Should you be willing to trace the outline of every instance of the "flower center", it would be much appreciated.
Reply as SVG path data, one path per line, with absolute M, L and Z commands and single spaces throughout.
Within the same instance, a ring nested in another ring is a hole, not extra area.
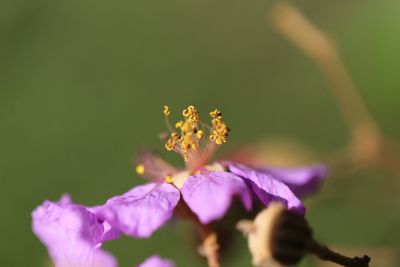
M 184 186 L 183 185 L 189 176 L 199 173 L 201 172 L 199 171 L 192 173 L 186 170 L 179 172 L 174 174 L 174 175 L 166 177 L 164 181 L 168 183 L 170 183 L 174 185 L 179 189 L 180 189 Z M 219 163 L 215 162 L 211 164 L 204 166 L 204 170 L 209 171 L 225 171 L 225 170 L 224 166 Z
M 224 122 L 220 111 L 216 109 L 209 113 L 211 119 L 212 127 L 206 124 L 200 120 L 200 116 L 198 110 L 193 106 L 191 105 L 182 111 L 183 119 L 178 121 L 174 124 L 174 129 L 171 125 L 169 118 L 171 114 L 171 111 L 168 106 L 164 106 L 163 112 L 165 116 L 166 124 L 170 132 L 169 136 L 166 140 L 165 147 L 167 151 L 175 151 L 181 155 L 186 163 L 192 167 L 192 170 L 204 164 L 213 153 L 217 146 L 221 145 L 227 142 L 228 135 L 230 130 Z M 204 135 L 205 131 L 208 131 L 208 138 L 204 140 Z
M 169 130 L 169 134 L 165 137 L 165 148 L 169 151 L 175 151 L 183 157 L 186 166 L 185 170 L 180 171 L 165 161 L 159 156 L 147 150 L 143 150 L 138 155 L 136 169 L 137 174 L 148 178 L 155 182 L 162 181 L 181 187 L 187 178 L 192 175 L 204 170 L 224 170 L 223 166 L 217 163 L 207 165 L 212 155 L 219 146 L 227 142 L 228 135 L 230 130 L 223 120 L 221 112 L 216 109 L 209 113 L 211 120 L 211 126 L 208 125 L 201 121 L 199 113 L 195 107 L 191 105 L 182 111 L 183 119 L 176 122 L 172 128 L 170 121 L 171 111 L 168 106 L 164 106 L 163 112 L 165 116 L 166 125 Z M 204 138 L 206 131 L 209 138 Z

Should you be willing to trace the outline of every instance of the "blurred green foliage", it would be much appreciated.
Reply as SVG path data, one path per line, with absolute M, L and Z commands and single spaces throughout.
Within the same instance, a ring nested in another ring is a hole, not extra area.
M 246 143 L 272 136 L 289 136 L 313 148 L 320 155 L 327 155 L 348 141 L 348 132 L 325 82 L 317 69 L 310 60 L 274 31 L 267 17 L 268 10 L 275 1 L 202 0 L 134 1 L 73 0 L 65 1 L 35 0 L 3 0 L 0 4 L 0 195 L 2 238 L 0 245 L 0 266 L 42 266 L 46 260 L 46 251 L 30 230 L 30 212 L 45 199 L 57 200 L 63 192 L 69 192 L 75 201 L 89 205 L 102 203 L 110 196 L 124 192 L 142 181 L 133 173 L 132 162 L 134 151 L 143 146 L 161 150 L 163 145 L 156 136 L 164 127 L 161 108 L 168 103 L 173 110 L 180 110 L 188 104 L 195 104 L 203 112 L 219 107 L 233 130 L 229 144 Z M 317 1 L 309 0 L 298 3 L 301 9 L 334 39 L 369 108 L 387 135 L 400 139 L 400 81 L 398 72 L 400 68 L 400 2 L 396 0 Z M 331 178 L 341 180 L 332 194 L 327 187 L 310 203 L 308 215 L 318 237 L 327 243 L 357 246 L 400 247 L 399 177 L 377 170 L 366 170 L 354 176 Z M 175 259 L 179 266 L 202 266 L 192 247 L 187 246 L 187 224 L 179 222 L 158 232 L 149 240 L 136 240 L 125 238 L 105 246 L 118 257 L 121 266 L 133 266 L 154 252 Z M 228 266 L 248 266 L 250 256 L 245 248 L 245 241 L 241 240 Z M 169 159 L 177 161 L 176 157 L 167 155 Z

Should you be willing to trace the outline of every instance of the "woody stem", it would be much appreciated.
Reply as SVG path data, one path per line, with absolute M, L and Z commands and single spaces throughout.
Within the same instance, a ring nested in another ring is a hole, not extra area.
M 322 245 L 315 241 L 313 241 L 310 248 L 310 251 L 319 257 L 320 259 L 333 262 L 343 266 L 350 267 L 369 267 L 370 257 L 367 256 L 350 258 L 351 257 L 344 256 L 331 250 L 326 246 Z

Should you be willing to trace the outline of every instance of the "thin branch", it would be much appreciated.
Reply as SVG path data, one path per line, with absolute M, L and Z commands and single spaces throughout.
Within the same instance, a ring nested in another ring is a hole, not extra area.
M 366 132 L 371 133 L 374 138 L 378 138 L 380 132 L 375 122 L 365 106 L 363 101 L 359 94 L 357 89 L 340 58 L 336 47 L 330 39 L 311 22 L 297 9 L 289 3 L 282 3 L 275 6 L 272 11 L 272 21 L 278 30 L 306 54 L 315 61 L 325 76 L 330 85 L 330 88 L 333 94 L 344 119 L 345 119 L 354 139 L 358 139 L 360 135 L 364 136 Z
M 320 259 L 333 262 L 343 266 L 350 267 L 368 267 L 371 258 L 365 255 L 362 257 L 357 257 L 351 258 L 340 254 L 331 250 L 326 246 L 320 244 L 314 241 L 311 248 L 311 252 L 318 256 Z
M 349 159 L 358 165 L 365 166 L 379 166 L 396 174 L 400 174 L 400 165 L 398 164 L 400 157 L 400 153 L 398 149 L 393 149 L 393 143 L 388 142 L 382 134 L 379 127 L 369 112 L 358 90 L 346 69 L 339 55 L 337 48 L 324 32 L 323 32 L 295 7 L 287 1 L 274 6 L 271 12 L 272 21 L 276 29 L 314 61 L 321 71 L 329 84 L 330 89 L 344 120 L 345 120 L 351 134 L 351 141 L 345 151 L 346 156 L 339 159 L 339 163 Z

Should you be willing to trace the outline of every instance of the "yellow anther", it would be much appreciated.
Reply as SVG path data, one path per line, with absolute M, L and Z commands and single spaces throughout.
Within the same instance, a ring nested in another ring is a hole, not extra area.
M 182 115 L 187 118 L 190 123 L 196 123 L 198 121 L 199 117 L 198 113 L 194 106 L 192 104 L 182 111 Z
M 164 177 L 164 181 L 167 183 L 172 184 L 173 182 L 173 177 L 168 175 Z
M 192 128 L 189 123 L 183 123 L 183 125 L 181 127 L 181 131 L 184 133 L 188 133 L 192 131 Z
M 189 110 L 188 109 L 184 109 L 182 112 L 182 114 L 184 117 L 188 117 L 190 114 Z
M 193 105 L 190 105 L 182 111 L 183 119 L 175 123 L 176 132 L 171 131 L 170 137 L 165 144 L 165 148 L 169 151 L 173 150 L 181 154 L 186 162 L 191 160 L 192 155 L 194 158 L 197 154 L 191 152 L 201 149 L 199 146 L 201 145 L 200 139 L 204 138 L 205 132 L 199 129 L 199 123 L 203 124 L 200 119 L 199 113 Z M 215 109 L 208 114 L 211 116 L 212 127 L 208 127 L 209 140 L 215 144 L 220 145 L 227 142 L 228 134 L 230 130 L 224 122 L 222 118 L 222 113 L 217 109 Z M 164 107 L 164 112 L 167 116 L 171 114 L 171 112 L 167 106 Z
M 199 119 L 199 117 L 198 113 L 194 113 L 190 115 L 189 114 L 187 121 L 190 123 L 197 123 Z
M 164 105 L 163 112 L 166 116 L 168 116 L 172 113 L 171 112 L 170 108 L 166 105 Z
M 215 134 L 211 134 L 209 137 L 209 140 L 214 142 L 216 139 L 217 138 Z
M 230 129 L 228 127 L 227 128 L 225 124 L 222 123 L 218 125 L 217 124 L 216 128 L 215 128 L 218 133 L 222 135 L 226 135 Z
M 174 150 L 176 143 L 176 141 L 172 139 L 168 139 L 166 143 L 165 144 L 165 148 L 169 151 L 170 151 Z
M 175 123 L 175 128 L 181 128 L 184 122 L 181 120 Z
M 217 138 L 215 141 L 215 142 L 217 145 L 221 145 L 225 142 L 227 142 L 225 140 L 221 138 Z
M 221 124 L 222 122 L 221 118 L 213 118 L 215 119 L 211 119 L 213 120 L 211 121 L 214 126 Z
M 196 133 L 197 138 L 200 139 L 203 137 L 204 133 L 202 130 L 198 130 Z
M 142 164 L 140 164 L 136 166 L 136 173 L 140 175 L 142 175 L 145 171 L 144 165 Z
M 171 133 L 171 138 L 174 140 L 179 140 L 180 136 L 179 137 L 178 133 L 174 132 Z
M 222 114 L 218 109 L 214 109 L 213 111 L 209 113 L 210 116 L 215 119 L 216 118 L 221 117 L 222 115 Z
M 190 148 L 191 146 L 191 142 L 193 141 L 189 140 L 185 140 L 185 137 L 184 140 L 181 142 L 180 147 L 182 151 L 182 152 L 186 153 Z
M 226 127 L 223 127 L 224 131 L 222 131 L 214 130 L 210 136 L 210 141 L 214 142 L 219 145 L 226 143 L 228 134 L 226 130 Z

